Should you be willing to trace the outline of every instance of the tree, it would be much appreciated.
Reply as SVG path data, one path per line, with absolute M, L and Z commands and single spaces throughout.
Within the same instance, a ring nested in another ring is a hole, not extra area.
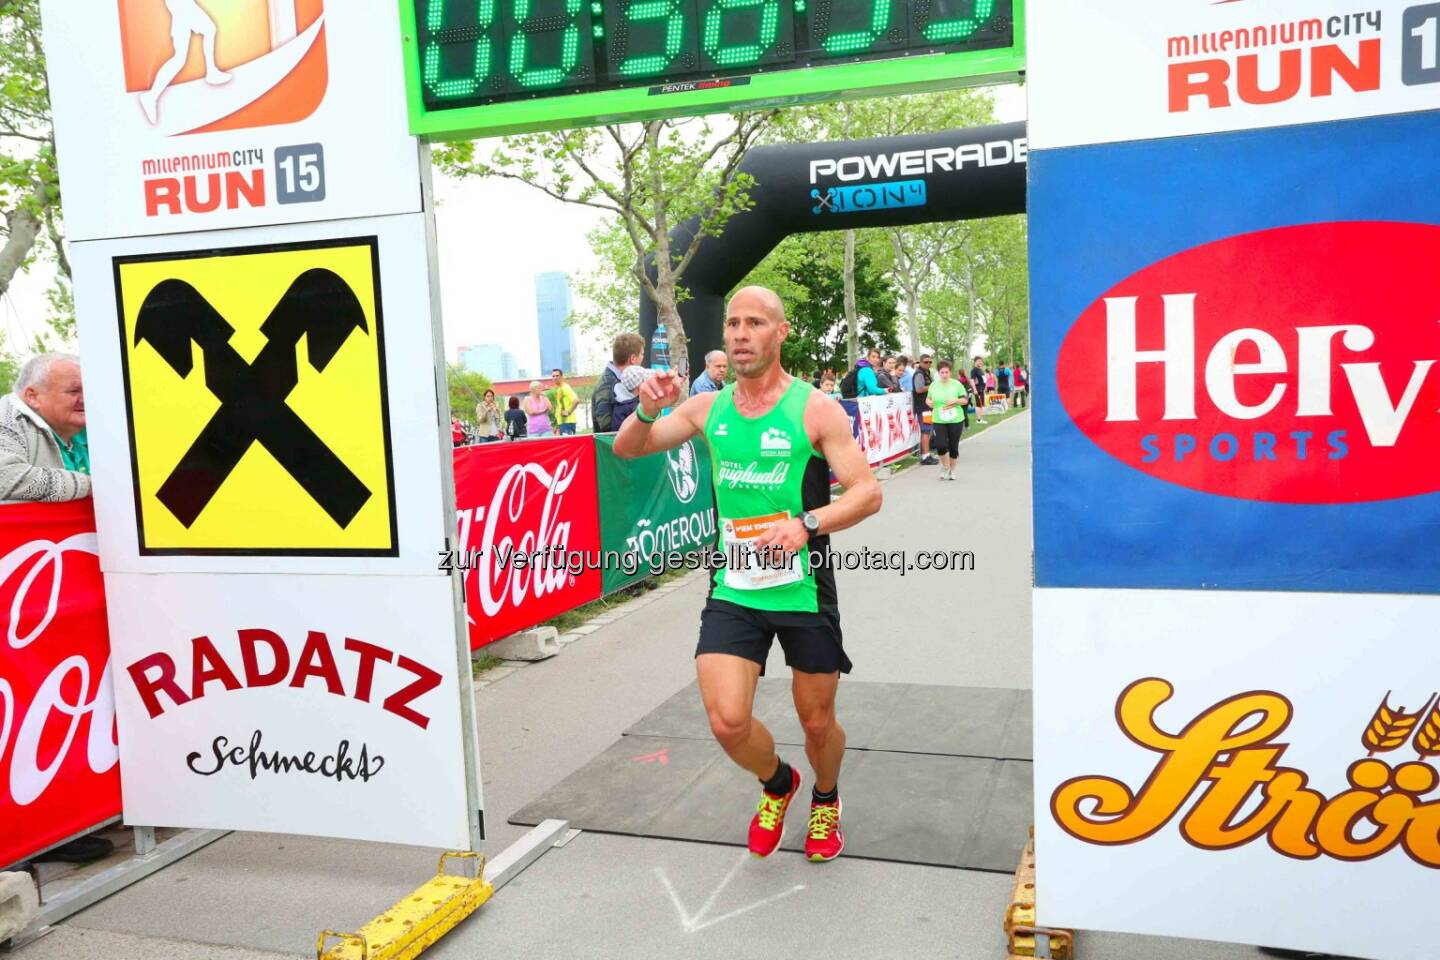
M 1029 329 L 1026 218 L 1022 215 L 961 223 L 954 245 L 935 261 L 936 279 L 922 295 L 921 338 L 938 354 L 951 359 L 967 358 L 983 333 L 987 342 L 984 351 L 996 360 L 1014 361 L 1025 354 Z
M 450 410 L 452 415 L 468 422 L 473 422 L 475 418 L 475 410 L 485 391 L 492 388 L 492 382 L 483 374 L 468 370 L 456 364 L 447 364 L 447 376 Z
M 775 116 L 773 111 L 724 118 L 724 129 L 712 127 L 713 118 L 661 120 L 506 137 L 487 159 L 478 156 L 473 141 L 437 149 L 435 159 L 441 170 L 456 177 L 487 176 L 516 180 L 564 202 L 593 207 L 613 214 L 628 248 L 608 234 L 592 238 L 602 259 L 624 259 L 627 270 L 654 304 L 669 337 L 671 356 L 688 356 L 688 341 L 677 306 L 684 296 L 681 281 L 705 237 L 719 235 L 730 218 L 752 206 L 749 191 L 754 179 L 738 170 L 742 157 Z M 694 218 L 699 224 L 688 241 L 672 244 L 671 230 Z M 615 305 L 602 305 L 602 320 Z M 653 263 L 654 279 L 646 269 L 647 260 Z
M 812 143 L 817 141 L 905 135 L 994 122 L 994 101 L 988 91 L 964 90 L 914 96 L 878 98 L 829 104 L 802 111 L 791 111 L 773 126 L 768 136 L 779 141 Z M 921 339 L 919 320 L 923 295 L 940 278 L 935 268 L 938 259 L 953 246 L 965 225 L 951 222 L 905 227 L 884 228 L 894 252 L 887 265 L 905 301 L 910 354 L 919 355 Z M 858 348 L 858 317 L 848 305 L 845 314 L 851 330 L 851 363 Z M 853 230 L 846 230 L 843 240 L 848 258 L 857 240 Z M 853 292 L 852 274 L 847 270 L 844 275 Z
M 51 292 L 52 317 L 62 324 L 73 324 L 73 307 L 69 298 L 70 267 L 64 246 L 53 127 L 41 34 L 38 0 L 0 0 L 0 221 L 0 297 L 7 293 L 14 277 L 41 256 L 56 262 L 58 290 Z
M 842 236 L 827 232 L 791 235 L 784 240 L 735 287 L 759 285 L 776 291 L 785 307 L 791 330 L 782 352 L 782 363 L 788 371 L 806 373 L 829 365 L 841 371 L 849 365 L 851 328 L 845 310 L 845 247 Z M 863 351 L 873 347 L 889 353 L 899 349 L 897 296 L 888 274 L 889 253 L 882 230 L 847 231 L 855 235 L 852 293 L 854 297 L 855 350 Z

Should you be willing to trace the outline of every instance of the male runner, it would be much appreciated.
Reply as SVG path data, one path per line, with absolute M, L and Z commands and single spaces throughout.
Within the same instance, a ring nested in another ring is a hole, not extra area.
M 699 394 L 680 403 L 683 385 L 671 372 L 659 372 L 639 388 L 639 408 L 618 433 L 613 450 L 620 457 L 634 457 L 665 451 L 702 433 L 710 447 L 725 565 L 717 573 L 702 616 L 696 662 L 701 694 L 714 736 L 732 760 L 759 778 L 763 791 L 749 830 L 749 850 L 758 857 L 768 856 L 781 844 L 786 810 L 801 784 L 801 774 L 778 756 L 772 735 L 752 713 L 754 694 L 776 634 L 792 672 L 792 694 L 815 779 L 805 850 L 808 860 L 832 860 L 844 849 L 838 781 L 846 737 L 834 713 L 839 674 L 852 668 L 843 650 L 833 569 L 811 565 L 811 553 L 826 555 L 830 533 L 851 527 L 880 509 L 882 493 L 852 435 L 849 417 L 838 403 L 781 369 L 780 351 L 789 329 L 779 297 L 766 288 L 748 287 L 734 295 L 727 312 L 724 343 L 737 380 L 718 392 Z M 829 472 L 846 488 L 843 496 L 831 503 Z M 666 406 L 676 407 L 670 415 L 656 419 Z M 787 564 L 776 562 L 780 551 L 791 558 Z

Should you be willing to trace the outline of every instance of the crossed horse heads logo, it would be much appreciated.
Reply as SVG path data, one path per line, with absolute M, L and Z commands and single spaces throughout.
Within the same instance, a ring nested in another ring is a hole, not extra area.
M 298 345 L 304 336 L 308 362 L 315 371 L 322 374 L 355 330 L 369 334 L 362 306 L 351 288 L 333 271 L 315 267 L 295 279 L 259 328 L 267 341 L 253 362 L 247 363 L 229 342 L 236 330 L 189 282 L 170 278 L 156 285 L 141 304 L 135 327 L 134 344 L 148 343 L 181 378 L 187 378 L 193 369 L 192 341 L 200 347 L 206 388 L 220 401 L 220 406 L 161 485 L 156 498 L 187 528 L 193 525 L 255 442 L 264 448 L 342 529 L 348 526 L 373 493 L 285 401 L 299 384 Z

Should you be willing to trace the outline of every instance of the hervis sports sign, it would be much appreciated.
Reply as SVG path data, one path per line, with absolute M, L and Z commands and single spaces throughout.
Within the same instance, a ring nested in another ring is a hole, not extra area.
M 1083 312 L 1062 343 L 1056 373 L 1061 400 L 1071 419 L 1096 445 L 1124 464 L 1164 481 L 1219 495 L 1285 503 L 1349 503 L 1404 497 L 1440 491 L 1440 314 L 1429 304 L 1440 254 L 1440 225 L 1364 221 L 1309 224 L 1244 234 L 1192 248 L 1145 268 L 1110 289 Z
M 1440 254 L 1440 168 L 1419 158 L 1440 152 L 1440 112 L 1271 129 L 1034 153 L 1029 203 L 1065 230 L 1035 230 L 1031 240 L 1034 392 L 1036 583 L 1042 587 L 1118 587 L 1424 593 L 1440 582 L 1434 531 L 1440 527 L 1440 304 L 1434 293 Z

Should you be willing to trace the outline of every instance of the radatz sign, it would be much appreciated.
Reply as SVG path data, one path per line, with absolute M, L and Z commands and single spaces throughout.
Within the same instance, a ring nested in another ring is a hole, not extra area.
M 68 503 L 0 506 L 0 869 L 120 815 L 121 804 L 114 700 L 102 578 L 98 565 L 93 513 L 89 500 Z
M 595 442 L 591 436 L 472 446 L 455 451 L 455 480 L 459 528 L 459 550 L 447 561 L 464 569 L 466 606 L 472 650 L 598 598 L 602 590 Z

